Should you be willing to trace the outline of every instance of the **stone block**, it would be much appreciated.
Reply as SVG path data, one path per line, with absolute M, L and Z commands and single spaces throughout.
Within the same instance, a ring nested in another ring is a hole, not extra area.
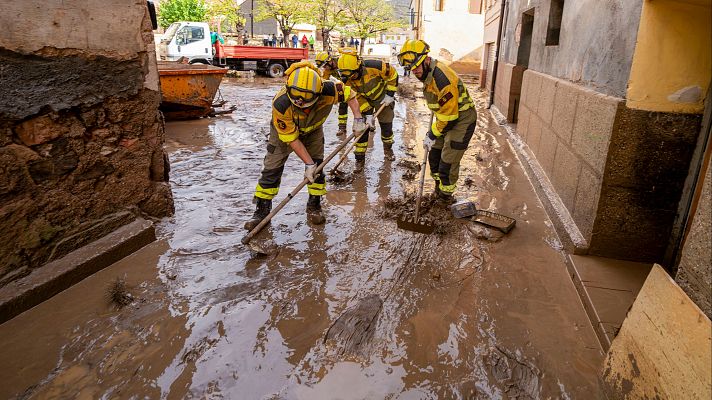
M 45 143 L 68 133 L 67 128 L 52 120 L 49 115 L 45 115 L 31 119 L 20 124 L 14 129 L 21 142 L 27 146 L 31 146 Z
M 543 123 L 547 125 L 550 125 L 552 121 L 553 110 L 557 79 L 547 75 L 541 75 L 541 83 L 540 96 L 537 113 L 542 119 Z
M 542 131 L 541 120 L 534 114 L 530 114 L 530 118 L 528 131 L 526 143 L 527 143 L 531 151 L 538 157 L 539 153 L 539 144 L 541 136 L 541 129 Z
M 602 175 L 606 162 L 608 147 L 618 107 L 622 99 L 602 95 L 588 90 L 579 94 L 572 139 L 572 148 L 584 161 L 590 165 L 597 174 Z
M 557 147 L 554 163 L 554 169 L 551 180 L 556 190 L 564 205 L 569 211 L 573 210 L 575 196 L 578 183 L 579 171 L 581 167 L 581 163 L 576 155 L 568 149 L 565 145 L 562 144 Z
M 590 241 L 596 215 L 597 207 L 601 189 L 601 179 L 595 175 L 590 168 L 583 166 L 579 175 L 578 182 L 578 186 L 576 194 L 572 216 L 584 238 L 588 241 Z
M 533 112 L 537 112 L 539 103 L 542 80 L 541 75 L 530 70 L 527 71 L 528 78 L 530 81 L 527 86 L 527 95 L 529 99 L 529 103 L 528 105 Z
M 520 106 L 517 124 L 516 130 L 519 135 L 522 139 L 526 141 L 529 125 L 530 120 L 531 112 L 525 104 L 520 104 Z
M 570 145 L 576 113 L 579 89 L 574 85 L 560 80 L 556 82 L 555 94 L 553 106 L 553 112 L 551 125 L 557 135 L 563 139 L 565 143 Z
M 521 104 L 529 106 L 531 100 L 529 96 L 528 87 L 531 81 L 530 77 L 532 75 L 531 74 L 528 70 L 523 73 L 522 81 L 521 94 Z
M 537 160 L 548 176 L 551 176 L 553 172 L 554 163 L 556 151 L 559 139 L 553 132 L 549 126 L 545 124 L 542 124 L 541 135 L 538 148 Z

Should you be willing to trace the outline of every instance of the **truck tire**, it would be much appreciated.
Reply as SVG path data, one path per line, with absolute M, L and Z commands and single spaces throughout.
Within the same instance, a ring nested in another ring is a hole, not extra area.
M 279 63 L 274 63 L 269 65 L 267 69 L 267 73 L 270 77 L 275 78 L 282 77 L 284 74 L 285 69 L 284 65 L 283 65 Z

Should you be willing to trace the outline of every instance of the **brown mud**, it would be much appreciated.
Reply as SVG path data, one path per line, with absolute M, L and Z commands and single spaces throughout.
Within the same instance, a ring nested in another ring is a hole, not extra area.
M 166 133 L 176 214 L 158 224 L 160 240 L 0 326 L 0 398 L 124 398 L 353 399 L 510 398 L 601 398 L 597 375 L 603 356 L 566 269 L 557 236 L 504 137 L 484 109 L 485 94 L 477 93 L 478 128 L 462 164 L 457 198 L 473 200 L 480 207 L 517 218 L 517 228 L 507 234 L 452 217 L 448 208 L 432 201 L 433 180 L 426 176 L 423 216 L 439 226 L 437 233 L 428 236 L 397 229 L 395 217 L 413 212 L 422 137 L 430 115 L 412 78 L 404 78 L 402 100 L 396 105 L 394 159 L 385 156 L 377 133 L 362 171 L 351 174 L 353 180 L 331 185 L 323 205 L 327 223 L 316 227 L 306 222 L 306 190 L 295 197 L 254 240 L 273 242 L 277 252 L 260 256 L 241 244 L 242 225 L 253 213 L 252 197 L 266 147 L 271 100 L 280 82 L 264 79 L 244 84 L 226 80 L 222 87 L 223 97 L 239 108 L 230 116 L 167 124 Z M 278 201 L 302 180 L 303 166 L 293 155 L 287 162 Z M 106 288 L 120 276 L 134 300 L 120 309 L 106 301 Z M 327 152 L 338 144 L 335 109 L 325 126 Z M 352 155 L 343 170 L 353 171 Z

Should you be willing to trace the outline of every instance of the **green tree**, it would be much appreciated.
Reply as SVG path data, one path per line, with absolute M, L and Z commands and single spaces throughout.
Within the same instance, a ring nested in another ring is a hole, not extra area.
M 261 21 L 272 18 L 278 22 L 279 28 L 283 35 L 286 43 L 295 24 L 308 21 L 313 9 L 313 2 L 301 0 L 260 0 L 256 10 L 255 21 Z
M 240 10 L 239 6 L 235 0 L 215 0 L 208 5 L 207 15 L 212 19 L 219 20 L 223 29 L 227 31 L 235 30 L 238 33 L 242 32 L 245 26 L 246 19 Z
M 309 22 L 315 25 L 321 30 L 324 50 L 330 49 L 330 45 L 329 41 L 330 37 L 330 32 L 340 26 L 343 26 L 349 22 L 348 18 L 340 0 L 313 0 L 313 12 L 309 18 Z
M 207 21 L 207 8 L 203 0 L 167 0 L 161 2 L 158 9 L 158 18 L 160 26 L 166 29 L 171 23 L 179 21 L 190 21 L 203 22 Z
M 401 27 L 404 25 L 394 16 L 394 10 L 390 4 L 381 0 L 342 0 L 343 4 L 351 23 L 350 25 L 345 27 L 345 31 L 351 33 L 360 39 L 360 44 L 359 53 L 362 54 L 366 39 L 377 33 L 384 32 L 390 29 Z

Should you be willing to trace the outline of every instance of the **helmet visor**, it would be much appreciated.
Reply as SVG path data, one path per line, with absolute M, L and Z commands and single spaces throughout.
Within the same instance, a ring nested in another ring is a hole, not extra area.
M 287 87 L 287 94 L 290 99 L 295 106 L 302 108 L 310 106 L 315 103 L 318 98 L 319 94 L 315 92 L 297 88 L 293 87 Z
M 356 75 L 357 70 L 339 69 L 339 74 L 343 81 L 347 81 L 353 77 L 357 76 Z
M 417 67 L 425 56 L 425 53 L 419 53 L 412 51 L 407 51 L 402 53 L 398 54 L 398 61 L 400 65 L 407 69 L 413 69 Z

